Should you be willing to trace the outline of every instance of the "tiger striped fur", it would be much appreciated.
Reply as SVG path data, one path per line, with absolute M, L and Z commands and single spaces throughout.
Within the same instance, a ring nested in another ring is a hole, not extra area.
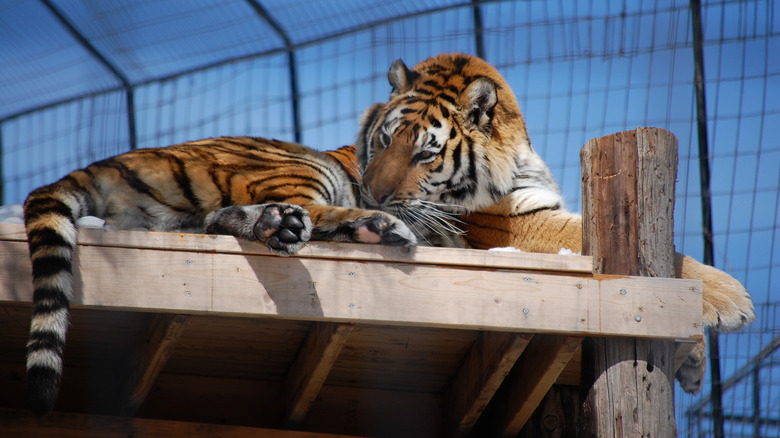
M 367 206 L 384 210 L 400 217 L 423 239 L 425 234 L 452 232 L 439 226 L 437 221 L 417 220 L 410 212 L 424 208 L 458 215 L 457 226 L 461 228 L 468 245 L 475 248 L 514 247 L 525 251 L 556 253 L 563 247 L 578 252 L 582 249 L 582 217 L 567 211 L 557 185 L 545 163 L 531 146 L 524 121 L 512 90 L 496 69 L 481 59 L 463 54 L 442 54 L 424 61 L 410 70 L 401 60 L 394 62 L 388 74 L 392 90 L 388 103 L 372 105 L 364 114 L 357 142 L 357 158 L 364 171 L 360 195 Z M 755 320 L 751 297 L 738 281 L 726 273 L 681 254 L 675 254 L 677 276 L 703 280 L 703 319 L 706 326 L 722 330 L 736 330 Z M 705 348 L 702 340 L 676 374 L 681 386 L 688 392 L 699 391 L 705 367 Z
M 51 410 L 55 402 L 63 369 L 63 357 L 72 291 L 72 256 L 77 240 L 76 219 L 88 215 L 104 218 L 107 224 L 123 229 L 139 228 L 161 231 L 184 231 L 230 234 L 245 239 L 265 242 L 270 249 L 281 254 L 294 253 L 310 239 L 318 240 L 411 245 L 416 244 L 416 238 L 400 220 L 386 213 L 357 208 L 358 170 L 353 166 L 354 146 L 323 153 L 295 144 L 245 137 L 225 137 L 198 141 L 162 148 L 138 150 L 97 162 L 69 174 L 57 182 L 34 190 L 25 201 L 24 212 L 33 272 L 33 308 L 27 357 L 27 382 L 29 403 L 34 413 L 40 416 Z

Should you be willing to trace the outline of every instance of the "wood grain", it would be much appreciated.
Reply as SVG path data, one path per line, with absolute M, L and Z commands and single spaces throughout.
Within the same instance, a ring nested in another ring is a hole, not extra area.
M 445 397 L 448 415 L 446 421 L 449 431 L 448 435 L 453 437 L 464 436 L 469 433 L 496 392 L 532 338 L 532 335 L 520 335 L 511 333 L 489 332 L 482 332 L 466 357 Z
M 295 428 L 299 426 L 319 392 L 354 327 L 353 324 L 315 323 L 312 328 L 288 374 L 286 381 L 287 401 L 287 409 L 283 423 L 287 428 Z
M 380 245 L 318 242 L 310 242 L 296 254 L 295 258 L 309 258 L 368 261 L 403 262 L 421 265 L 428 264 L 448 266 L 469 266 L 483 268 L 499 268 L 559 271 L 586 273 L 591 273 L 591 258 L 587 256 L 532 253 L 517 251 L 502 251 L 425 247 L 421 246 L 410 248 Z M 144 249 L 160 249 L 199 252 L 256 255 L 271 255 L 271 251 L 263 244 L 241 240 L 232 236 L 123 230 L 83 229 L 79 229 L 78 242 L 81 246 L 110 247 Z M 23 225 L 0 223 L 0 241 L 17 242 L 27 242 Z
M 583 252 L 593 256 L 595 273 L 671 277 L 674 273 L 673 216 L 677 155 L 677 141 L 669 131 L 653 128 L 640 128 L 588 141 L 582 150 L 583 200 Z M 629 436 L 676 436 L 674 412 L 674 342 L 631 338 L 597 338 L 586 342 L 583 354 L 583 381 L 590 386 L 582 410 L 583 433 L 588 436 L 618 437 Z M 642 307 L 633 318 L 640 324 L 644 319 Z M 626 289 L 620 292 L 625 296 L 637 292 Z M 639 293 L 646 296 L 653 292 L 644 291 Z
M 583 337 L 552 335 L 536 335 L 507 378 L 504 385 L 497 394 L 483 420 L 478 424 L 479 436 L 515 437 L 521 430 L 579 347 Z
M 564 271 L 561 275 L 517 269 L 477 269 L 465 266 L 289 257 L 201 252 L 179 250 L 80 245 L 76 252 L 74 306 L 100 306 L 123 310 L 192 314 L 209 312 L 214 315 L 257 317 L 265 316 L 297 320 L 409 325 L 477 330 L 562 333 L 659 338 L 687 338 L 700 333 L 701 286 L 699 281 L 617 276 L 585 276 Z M 25 242 L 0 240 L 0 258 L 7 269 L 0 271 L 0 301 L 29 301 L 31 296 L 30 264 Z
M 157 314 L 149 316 L 145 335 L 139 342 L 132 370 L 132 377 L 127 386 L 128 399 L 123 411 L 123 415 L 133 415 L 146 398 L 159 374 L 165 366 L 183 331 L 189 318 L 187 315 L 173 315 Z

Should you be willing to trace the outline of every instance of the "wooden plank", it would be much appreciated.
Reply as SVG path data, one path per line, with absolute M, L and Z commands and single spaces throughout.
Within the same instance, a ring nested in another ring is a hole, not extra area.
M 326 383 L 313 403 L 299 430 L 381 437 L 424 437 L 441 436 L 442 399 L 440 394 L 409 391 L 380 390 L 371 388 L 362 388 L 333 386 Z M 265 382 L 239 379 L 206 378 L 194 375 L 175 375 L 164 372 L 160 377 L 154 391 L 142 408 L 142 416 L 149 418 L 162 418 L 203 423 L 240 425 L 258 427 L 277 427 L 284 410 L 284 390 L 282 382 Z
M 300 320 L 405 325 L 480 330 L 563 333 L 614 336 L 636 336 L 652 338 L 687 338 L 701 333 L 701 283 L 693 280 L 603 276 L 594 278 L 554 275 L 508 269 L 494 270 L 362 261 L 296 258 L 271 255 L 246 255 L 86 246 L 79 246 L 76 259 L 74 306 L 104 306 L 129 310 L 174 313 L 212 312 L 216 314 L 255 317 L 266 316 Z M 30 268 L 26 243 L 0 241 L 0 258 L 7 269 L 0 272 L 0 301 L 28 301 L 31 294 Z
M 478 436 L 491 436 L 514 437 L 519 433 L 578 348 L 583 338 L 579 337 L 554 335 L 535 335 L 507 378 L 505 383 L 496 395 L 485 417 L 485 421 L 480 422 Z
M 333 431 L 344 433 L 377 437 L 427 438 L 444 436 L 441 428 L 442 410 L 442 399 L 439 394 L 421 393 L 332 386 L 326 384 L 301 426 L 302 430 Z
M 241 318 L 207 315 L 192 315 L 187 323 L 186 329 L 178 341 L 174 353 L 168 361 L 164 372 L 178 374 L 185 373 L 208 377 L 214 377 L 283 382 L 301 346 L 308 335 L 313 323 L 307 322 L 265 318 Z M 278 422 L 282 412 L 274 419 Z
M 287 403 L 287 409 L 283 423 L 287 428 L 295 428 L 299 426 L 319 392 L 354 326 L 353 324 L 315 323 L 312 328 L 286 378 Z
M 386 326 L 361 324 L 355 327 L 328 377 L 326 384 L 333 386 L 361 387 L 421 393 L 444 394 L 452 382 L 453 377 L 477 339 L 479 332 L 473 331 L 401 326 Z
M 445 419 L 449 432 L 447 436 L 464 436 L 468 434 L 498 389 L 533 336 L 498 332 L 481 332 L 479 337 L 465 359 L 445 397 L 446 409 L 449 418 Z
M 56 436 L 60 438 L 80 438 L 100 436 L 102 438 L 110 438 L 143 437 L 147 438 L 192 437 L 253 438 L 347 438 L 347 435 L 284 430 L 250 427 L 152 419 L 119 417 L 52 412 L 43 420 L 35 418 L 26 410 L 0 409 L 0 436 L 15 437 L 27 437 Z
M 167 362 L 173 351 L 189 318 L 185 315 L 174 315 L 158 314 L 149 316 L 145 335 L 138 345 L 135 362 L 132 367 L 132 377 L 127 386 L 128 399 L 123 410 L 124 415 L 132 416 L 147 397 L 155 381 Z
M 590 274 L 592 262 L 589 256 L 530 253 L 518 251 L 494 251 L 425 247 L 408 248 L 377 245 L 338 243 L 310 242 L 297 254 L 296 258 L 317 258 L 347 260 L 401 262 L 447 266 L 462 266 L 559 271 Z M 80 229 L 78 238 L 79 246 L 101 246 L 146 249 L 162 249 L 182 251 L 256 255 L 267 255 L 272 254 L 265 245 L 246 241 L 231 236 L 122 230 Z M 0 241 L 26 242 L 26 236 L 22 224 L 0 224 Z
M 677 156 L 677 140 L 669 131 L 653 128 L 639 128 L 589 141 L 582 150 L 583 201 L 583 252 L 594 256 L 594 272 L 614 274 L 674 277 L 673 214 Z M 584 381 L 589 388 L 583 407 L 583 429 L 588 436 L 676 436 L 674 409 L 674 342 L 639 339 L 625 339 L 605 338 L 586 343 L 583 355 Z M 639 323 L 644 316 L 640 313 L 634 316 Z
M 196 374 L 172 374 L 165 370 L 158 378 L 153 391 L 139 410 L 137 417 L 168 419 L 191 422 L 250 426 L 254 427 L 277 428 L 284 412 L 284 390 L 282 381 L 265 381 L 248 378 L 231 378 L 213 377 Z M 231 366 L 230 357 L 223 357 L 222 361 L 227 368 Z M 327 432 L 344 432 L 340 429 L 331 429 Z

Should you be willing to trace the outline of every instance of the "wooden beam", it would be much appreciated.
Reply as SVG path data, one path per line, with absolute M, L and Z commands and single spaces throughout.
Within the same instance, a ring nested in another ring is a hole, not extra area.
M 579 347 L 583 338 L 574 336 L 546 335 L 535 335 L 491 403 L 484 417 L 484 421 L 480 421 L 477 426 L 479 432 L 476 436 L 491 436 L 514 437 L 519 433 Z
M 147 397 L 153 385 L 172 353 L 189 318 L 185 315 L 154 314 L 149 316 L 145 334 L 140 341 L 136 350 L 135 360 L 132 366 L 132 377 L 127 386 L 127 400 L 123 410 L 123 415 L 132 416 Z
M 638 128 L 634 131 L 628 131 L 592 140 L 585 145 L 581 153 L 583 186 L 583 251 L 594 257 L 594 272 L 611 274 L 674 277 L 673 213 L 674 207 L 674 188 L 677 164 L 677 140 L 670 132 L 655 128 Z M 583 381 L 590 384 L 582 415 L 583 430 L 586 436 L 676 436 L 674 409 L 674 342 L 624 338 L 603 338 L 587 342 L 583 355 Z M 635 318 L 640 324 L 644 315 L 640 311 Z
M 258 438 L 348 438 L 347 435 L 294 431 L 238 426 L 153 419 L 118 417 L 52 412 L 44 419 L 34 418 L 27 410 L 7 409 L 0 409 L 0 436 L 11 437 L 27 437 L 56 436 L 60 438 L 82 438 L 98 436 L 102 438 L 119 438 L 134 437 L 157 438 L 183 437 Z
M 156 249 L 141 249 L 130 246 L 105 246 L 79 245 L 76 252 L 78 260 L 74 274 L 74 306 L 98 306 L 124 310 L 190 314 L 207 312 L 217 315 L 255 317 L 262 316 L 299 320 L 404 325 L 475 330 L 644 337 L 651 338 L 687 338 L 701 333 L 701 281 L 617 276 L 590 276 L 561 270 L 562 275 L 518 269 L 499 268 L 489 264 L 480 269 L 458 265 L 459 261 L 440 260 L 440 264 L 420 264 L 374 260 L 334 259 Z M 25 241 L 0 241 L 0 301 L 29 301 L 31 295 L 30 264 Z M 365 251 L 380 247 L 365 245 Z M 132 287 L 135 293 L 127 294 L 127 287 Z M 457 252 L 446 252 L 457 259 Z M 641 314 L 641 323 L 634 319 Z
M 283 422 L 285 427 L 292 428 L 298 427 L 313 403 L 354 327 L 354 324 L 321 323 L 314 323 L 305 341 L 288 373 L 285 384 L 287 393 L 286 402 L 287 408 Z
M 518 251 L 490 251 L 470 249 L 442 248 L 421 246 L 410 248 L 380 245 L 319 242 L 310 242 L 293 257 L 304 258 L 396 262 L 453 266 L 469 266 L 483 268 L 525 269 L 590 274 L 592 262 L 590 256 L 533 253 Z M 78 237 L 79 246 L 120 247 L 157 250 L 162 249 L 183 251 L 251 255 L 268 255 L 272 254 L 265 245 L 238 239 L 232 236 L 122 230 L 85 229 L 81 228 Z M 0 223 L 0 241 L 26 242 L 24 225 Z
M 470 431 L 530 341 L 534 335 L 528 335 L 498 332 L 482 332 L 462 364 L 445 397 L 446 410 L 449 416 L 445 420 L 449 432 L 447 436 L 457 437 L 467 435 Z

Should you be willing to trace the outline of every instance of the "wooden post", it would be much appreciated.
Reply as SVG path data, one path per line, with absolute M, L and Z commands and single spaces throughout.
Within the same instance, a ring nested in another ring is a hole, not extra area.
M 594 273 L 670 277 L 674 276 L 673 220 L 674 192 L 677 164 L 677 140 L 669 131 L 655 128 L 639 128 L 588 141 L 581 152 L 583 191 L 583 253 L 593 255 Z M 583 382 L 587 387 L 581 419 L 584 436 L 611 437 L 676 437 L 674 410 L 674 342 L 629 338 L 596 338 L 583 344 Z M 615 315 L 616 318 L 632 318 L 636 324 L 642 324 L 642 308 L 638 307 L 632 315 Z M 634 291 L 626 290 L 620 294 L 630 296 Z

